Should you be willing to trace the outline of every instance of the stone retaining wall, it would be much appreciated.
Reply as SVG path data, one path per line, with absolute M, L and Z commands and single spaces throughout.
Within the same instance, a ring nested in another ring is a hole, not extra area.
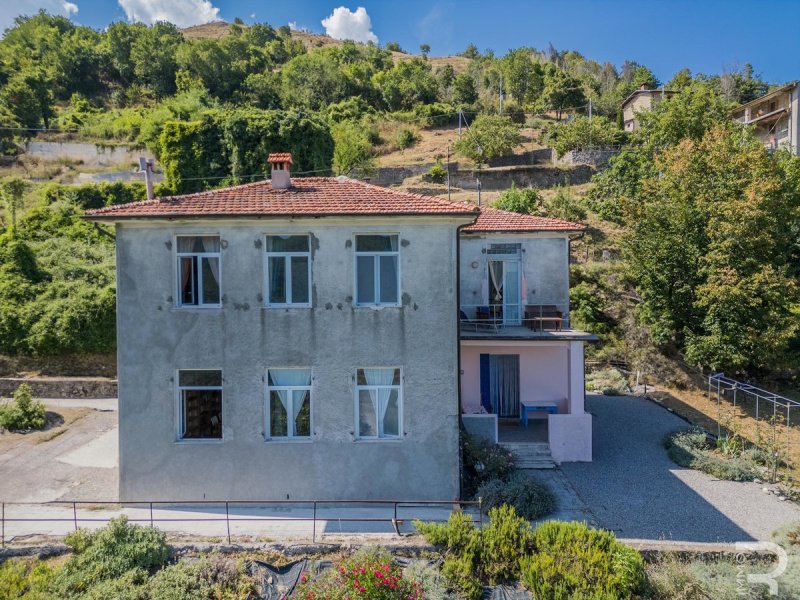
M 25 383 L 31 387 L 34 396 L 40 398 L 83 399 L 117 398 L 117 381 L 105 378 L 65 378 L 0 378 L 0 397 L 10 397 L 20 384 Z

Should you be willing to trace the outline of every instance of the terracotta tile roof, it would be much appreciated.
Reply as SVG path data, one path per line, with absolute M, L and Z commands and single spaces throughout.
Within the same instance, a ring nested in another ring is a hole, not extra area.
M 580 232 L 586 229 L 585 225 L 562 220 L 522 214 L 506 211 L 491 207 L 483 206 L 475 223 L 461 230 L 465 232 L 524 232 L 547 231 Z
M 452 202 L 438 198 L 397 191 L 343 177 L 294 178 L 290 189 L 272 189 L 270 181 L 263 181 L 191 194 L 160 198 L 138 202 L 110 206 L 86 212 L 87 219 L 111 221 L 142 218 L 167 218 L 293 216 L 396 215 L 450 215 L 477 216 L 477 207 L 462 202 Z
M 267 159 L 267 163 L 279 163 L 288 162 L 289 164 L 293 164 L 292 158 L 292 154 L 288 152 L 282 152 L 278 153 L 273 153 L 269 154 Z

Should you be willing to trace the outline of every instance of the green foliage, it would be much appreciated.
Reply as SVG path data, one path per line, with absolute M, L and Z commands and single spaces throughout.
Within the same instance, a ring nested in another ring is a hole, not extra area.
M 462 106 L 472 106 L 478 99 L 478 95 L 473 77 L 466 73 L 456 75 L 452 83 L 452 100 L 455 105 Z
M 599 600 L 621 600 L 634 598 L 641 589 L 645 580 L 644 561 L 637 551 L 616 541 L 613 533 L 589 528 L 584 523 L 551 521 L 542 524 L 533 531 L 532 542 L 535 552 L 520 559 L 521 580 L 524 586 L 538 598 L 546 598 L 554 600 L 570 600 L 574 598 L 583 598 Z
M 537 215 L 542 212 L 543 199 L 539 191 L 535 188 L 530 187 L 526 188 L 518 188 L 512 182 L 512 187 L 503 191 L 498 197 L 493 206 L 499 209 L 522 214 Z
M 26 600 L 55 600 L 55 597 L 48 592 L 55 571 L 46 563 L 39 561 L 9 558 L 0 564 L 0 598 L 9 599 L 19 598 Z
M 578 116 L 563 124 L 553 124 L 545 132 L 545 142 L 554 149 L 559 157 L 563 156 L 568 151 L 597 147 L 607 147 L 624 143 L 626 136 L 625 132 L 620 131 L 609 119 L 601 116 L 596 116 L 591 119 L 584 116 Z
M 671 460 L 680 466 L 699 470 L 719 479 L 734 481 L 749 481 L 756 478 L 755 465 L 742 456 L 743 448 L 740 441 L 736 442 L 722 442 L 724 452 L 716 453 L 709 443 L 705 432 L 699 429 L 690 429 L 672 433 L 665 438 L 664 445 Z
M 485 163 L 494 158 L 512 154 L 515 147 L 519 145 L 522 139 L 516 126 L 508 117 L 497 115 L 485 115 L 481 114 L 475 119 L 461 139 L 455 143 L 454 147 L 456 151 L 477 163 Z
M 333 163 L 333 170 L 338 175 L 350 175 L 355 169 L 362 173 L 370 171 L 374 168 L 374 159 L 372 146 L 368 138 L 365 128 L 349 122 L 342 122 L 330 128 L 334 142 Z
M 446 581 L 439 569 L 436 565 L 424 560 L 411 560 L 404 571 L 404 577 L 412 581 L 419 582 L 423 591 L 425 600 L 456 600 L 453 594 L 448 591 Z
M 544 74 L 540 103 L 545 109 L 556 111 L 558 120 L 560 120 L 564 111 L 581 107 L 586 103 L 586 98 L 579 80 L 564 71 L 549 65 Z
M 418 125 L 423 128 L 442 127 L 457 124 L 458 120 L 458 116 L 457 112 L 452 105 L 443 103 L 436 102 L 431 104 L 418 104 L 414 107 L 413 114 Z
M 596 371 L 591 371 L 586 377 L 586 390 L 600 391 L 603 395 L 612 396 L 617 396 L 626 394 L 630 392 L 628 382 L 624 375 L 616 369 L 612 368 L 609 368 Z
M 545 216 L 552 218 L 560 219 L 573 222 L 580 222 L 586 219 L 587 214 L 586 210 L 580 200 L 573 195 L 566 186 L 559 186 L 553 196 L 543 202 L 543 209 Z
M 403 150 L 411 147 L 419 141 L 419 136 L 413 130 L 406 128 L 400 128 L 396 135 L 396 141 L 399 148 Z
M 490 442 L 484 438 L 472 435 L 462 431 L 461 435 L 462 471 L 462 492 L 465 497 L 472 497 L 479 486 L 484 482 L 493 479 L 507 480 L 514 467 L 514 457 L 512 453 L 498 445 Z
M 291 597 L 300 600 L 312 600 L 318 598 L 323 598 L 331 600 L 355 599 L 384 600 L 409 600 L 426 598 L 421 584 L 404 576 L 398 565 L 394 561 L 391 555 L 382 550 L 363 550 L 337 564 L 312 581 L 311 573 L 303 573 L 297 586 Z
M 33 399 L 30 387 L 23 382 L 13 394 L 13 402 L 0 406 L 0 426 L 10 431 L 20 431 L 41 430 L 46 426 L 46 412 L 44 404 Z
M 447 170 L 441 162 L 437 160 L 435 164 L 431 167 L 426 175 L 426 180 L 436 183 L 444 183 L 447 178 Z
M 366 117 L 374 116 L 376 113 L 375 109 L 367 103 L 367 101 L 360 97 L 350 97 L 338 103 L 329 104 L 326 109 L 328 122 L 333 124 L 345 122 L 349 122 L 354 124 L 359 122 Z
M 17 211 L 22 208 L 25 195 L 30 184 L 18 177 L 12 176 L 0 179 L 0 197 L 8 213 L 12 229 L 16 227 Z
M 156 529 L 128 524 L 125 516 L 112 520 L 106 526 L 95 532 L 80 529 L 65 538 L 65 542 L 74 552 L 55 578 L 54 587 L 69 595 L 84 593 L 94 586 L 101 582 L 113 580 L 134 569 L 139 569 L 146 573 L 152 572 L 166 563 L 169 551 L 164 534 Z
M 553 512 L 556 507 L 556 500 L 549 488 L 533 479 L 528 475 L 520 471 L 516 471 L 505 481 L 498 479 L 492 479 L 481 484 L 476 492 L 476 496 L 482 499 L 485 511 L 503 505 L 512 506 L 518 514 L 528 520 L 536 520 Z
M 390 111 L 407 110 L 412 110 L 416 104 L 423 104 L 435 102 L 438 96 L 438 84 L 431 70 L 430 63 L 418 58 L 399 61 L 392 69 L 376 73 L 373 78 L 373 82 L 379 91 L 385 105 Z

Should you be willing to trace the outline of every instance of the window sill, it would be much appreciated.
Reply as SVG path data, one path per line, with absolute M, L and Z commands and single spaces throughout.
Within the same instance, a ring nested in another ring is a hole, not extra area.
M 224 443 L 224 438 L 199 438 L 197 439 L 178 439 L 174 441 L 174 444 L 179 445 L 184 445 L 188 446 L 197 445 L 216 445 Z
M 265 438 L 264 442 L 267 444 L 308 444 L 313 443 L 313 439 L 309 438 Z
M 174 306 L 173 310 L 184 311 L 199 310 L 203 311 L 214 310 L 219 310 L 223 308 L 221 304 L 217 305 L 188 305 Z
M 308 304 L 273 304 L 263 305 L 262 309 L 263 308 L 268 310 L 291 309 L 309 309 L 313 308 L 311 304 Z
M 367 309 L 378 310 L 388 308 L 402 308 L 402 304 L 396 303 L 398 304 L 354 304 L 353 307 L 357 309 Z
M 386 437 L 382 438 L 355 438 L 354 441 L 356 443 L 397 443 L 404 442 L 404 439 L 400 437 Z

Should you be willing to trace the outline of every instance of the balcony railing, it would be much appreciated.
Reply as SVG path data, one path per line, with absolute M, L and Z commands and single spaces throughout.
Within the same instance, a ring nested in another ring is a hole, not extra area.
M 561 331 L 568 328 L 568 320 L 556 305 L 489 304 L 485 305 L 462 305 L 460 311 L 460 321 L 462 330 L 487 331 L 498 332 L 502 329 L 513 327 L 517 328 L 522 327 L 535 331 Z

